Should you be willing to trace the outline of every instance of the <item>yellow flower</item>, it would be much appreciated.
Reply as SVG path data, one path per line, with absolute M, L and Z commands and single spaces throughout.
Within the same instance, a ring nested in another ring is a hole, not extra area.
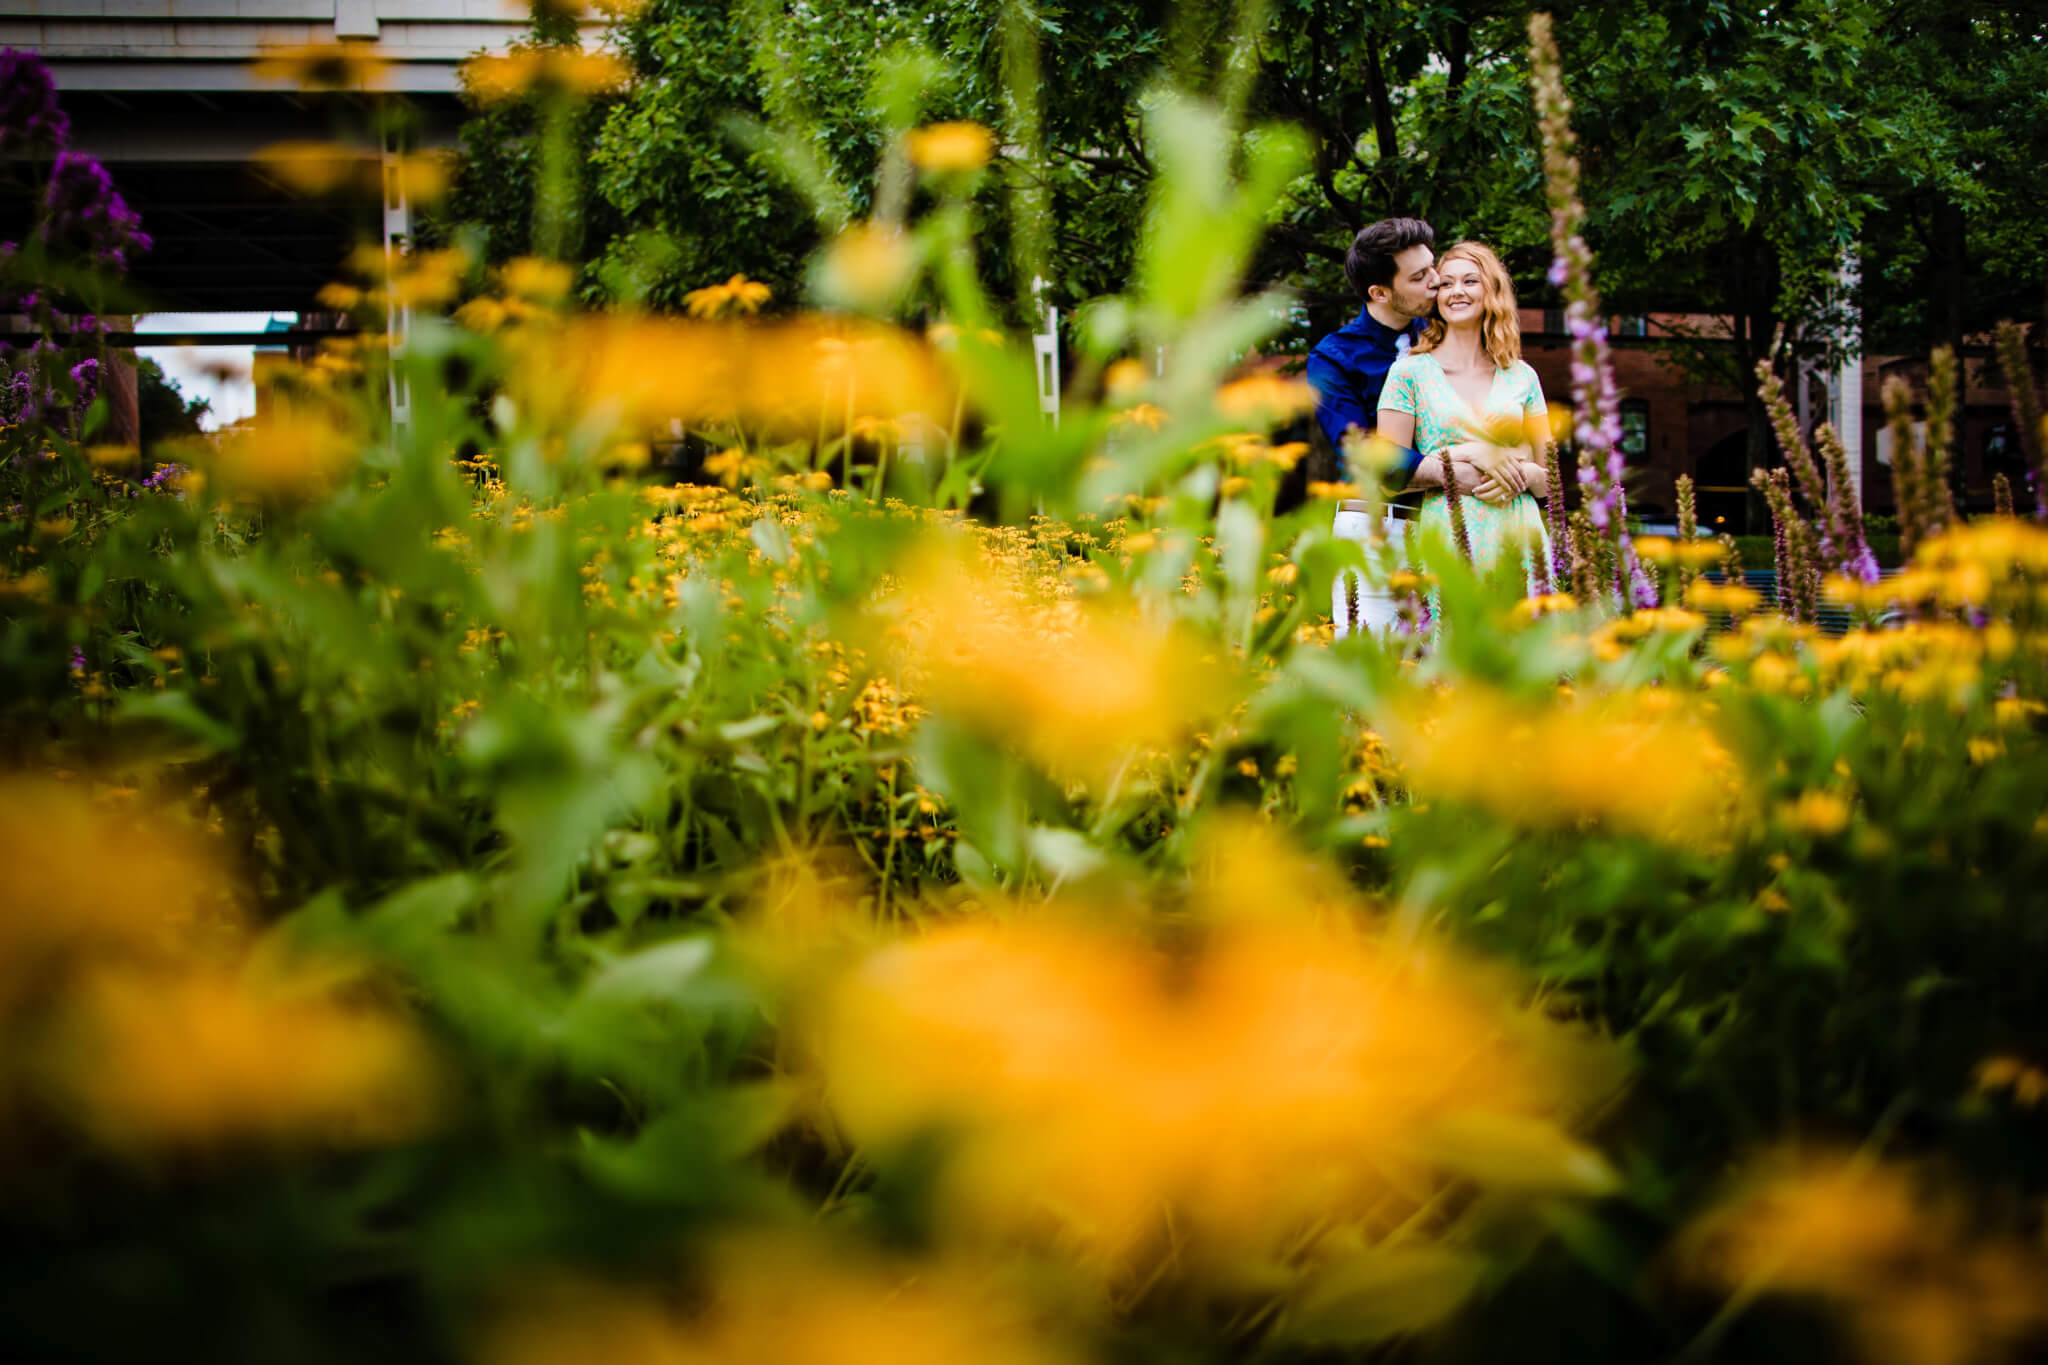
M 744 274 L 734 274 L 725 283 L 690 291 L 684 298 L 690 316 L 709 318 L 730 311 L 753 315 L 772 295 L 768 285 L 749 280 Z
M 994 142 L 989 130 L 979 124 L 968 122 L 946 122 L 913 130 L 906 135 L 906 150 L 911 162 L 920 169 L 933 174 L 965 173 L 979 170 L 988 163 Z

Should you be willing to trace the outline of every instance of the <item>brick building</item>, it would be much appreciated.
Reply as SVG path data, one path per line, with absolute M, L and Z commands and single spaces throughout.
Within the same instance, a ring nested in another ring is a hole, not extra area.
M 1676 476 L 1690 473 L 1699 489 L 1702 524 L 1731 532 L 1759 529 L 1746 527 L 1746 449 L 1750 416 L 1743 394 L 1727 384 L 1703 381 L 1681 364 L 1685 350 L 1711 346 L 1716 319 L 1700 316 L 1653 316 L 1646 319 L 1612 318 L 1614 364 L 1623 399 L 1625 439 L 1631 444 L 1631 508 L 1656 521 L 1674 514 Z M 2018 493 L 2024 489 L 2025 468 L 2014 434 L 2008 394 L 1991 363 L 1987 338 L 1965 348 L 1966 388 L 1951 469 L 1956 496 L 1965 509 L 1991 506 L 1993 473 L 2005 472 Z M 1870 513 L 1890 513 L 1893 503 L 1881 385 L 1896 374 L 1923 392 L 1928 372 L 1924 358 L 1867 355 L 1862 362 L 1863 416 L 1861 438 L 1863 506 Z M 1550 402 L 1569 404 L 1569 353 L 1560 313 L 1523 309 L 1521 315 L 1526 359 L 1536 369 Z M 1814 401 L 1807 414 L 1809 429 L 1826 417 L 1825 404 Z

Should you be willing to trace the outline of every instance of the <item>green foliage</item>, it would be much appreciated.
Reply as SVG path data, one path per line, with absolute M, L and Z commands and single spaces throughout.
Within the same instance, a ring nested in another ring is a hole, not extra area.
M 146 455 L 159 441 L 198 434 L 200 421 L 210 411 L 210 401 L 202 397 L 187 398 L 165 375 L 160 365 L 151 358 L 143 357 L 136 360 L 139 422 L 142 448 Z

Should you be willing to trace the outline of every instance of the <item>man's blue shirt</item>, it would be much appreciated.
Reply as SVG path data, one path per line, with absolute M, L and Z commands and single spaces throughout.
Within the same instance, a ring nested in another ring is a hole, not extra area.
M 1378 404 L 1390 368 L 1423 329 L 1419 318 L 1403 329 L 1386 328 L 1363 307 L 1354 320 L 1319 341 L 1306 362 L 1305 377 L 1318 394 L 1317 419 L 1341 458 L 1344 432 L 1354 425 L 1367 434 L 1376 429 Z M 1402 487 L 1414 471 L 1412 462 L 1406 468 L 1389 471 L 1387 482 L 1392 489 Z

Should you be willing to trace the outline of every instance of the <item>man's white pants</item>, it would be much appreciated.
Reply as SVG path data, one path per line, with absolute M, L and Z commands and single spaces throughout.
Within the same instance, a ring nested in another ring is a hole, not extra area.
M 1376 568 L 1369 578 L 1352 569 L 1341 570 L 1333 585 L 1332 617 L 1338 639 L 1360 630 L 1377 635 L 1387 634 L 1398 621 L 1398 604 Z M 1339 506 L 1333 527 L 1336 537 L 1369 546 L 1375 532 L 1390 543 L 1395 567 L 1406 567 L 1405 523 L 1387 512 L 1374 519 L 1362 500 L 1344 500 Z M 1369 555 L 1377 566 L 1377 552 L 1369 550 Z

